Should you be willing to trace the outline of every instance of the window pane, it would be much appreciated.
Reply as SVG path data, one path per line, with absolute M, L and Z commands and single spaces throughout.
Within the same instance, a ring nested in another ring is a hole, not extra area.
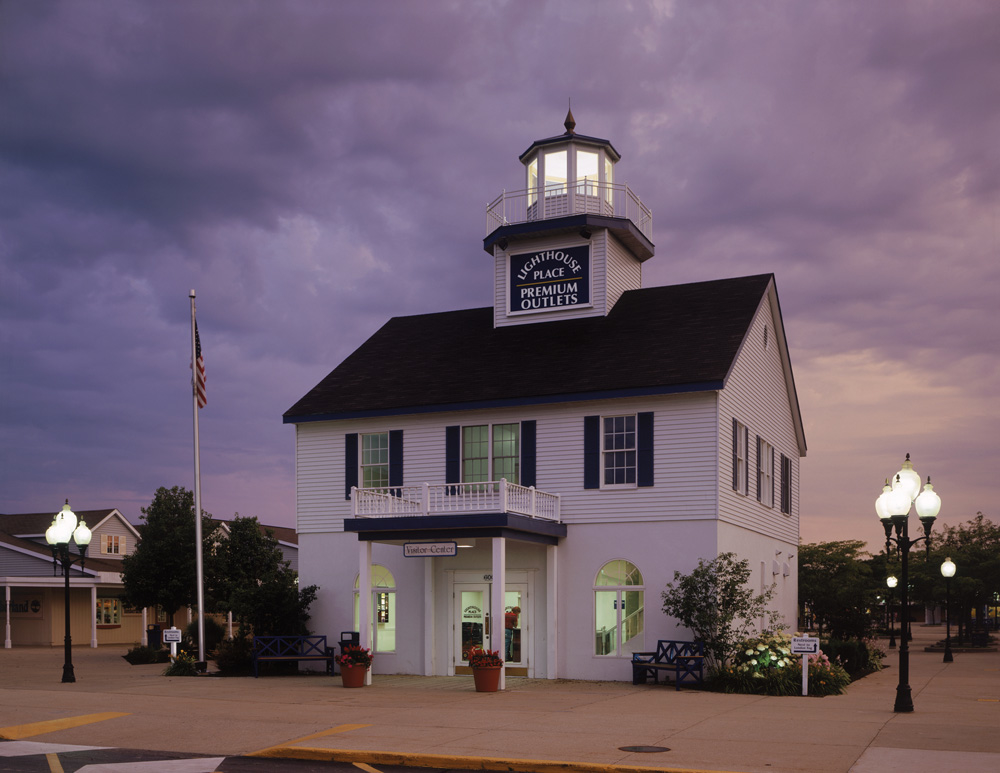
M 546 196 L 565 194 L 567 177 L 567 152 L 564 150 L 545 154 L 545 192 Z
M 504 478 L 513 483 L 519 483 L 519 436 L 520 424 L 514 424 L 494 425 L 493 430 L 493 480 L 496 481 Z
M 618 591 L 595 591 L 595 655 L 613 655 L 617 653 Z
M 488 425 L 463 427 L 463 453 L 462 482 L 480 482 L 489 480 L 489 454 Z
M 362 434 L 361 463 L 362 469 L 361 484 L 363 488 L 376 488 L 388 486 L 388 465 L 389 461 L 388 432 L 366 434 Z
M 593 196 L 597 195 L 598 171 L 598 154 L 593 152 L 577 150 L 577 167 L 576 172 L 577 188 L 577 192 L 586 195 Z
M 622 598 L 624 607 L 622 617 L 622 649 L 624 653 L 630 654 L 634 651 L 642 651 L 644 620 L 643 591 L 622 591 Z

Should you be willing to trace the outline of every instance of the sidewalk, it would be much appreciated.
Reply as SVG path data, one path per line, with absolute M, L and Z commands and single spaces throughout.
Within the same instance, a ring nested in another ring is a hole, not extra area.
M 1000 653 L 955 654 L 954 663 L 944 664 L 940 653 L 925 653 L 922 647 L 941 637 L 939 628 L 915 628 L 910 653 L 910 678 L 915 712 L 897 715 L 892 711 L 898 675 L 896 651 L 886 659 L 890 667 L 851 686 L 845 695 L 818 698 L 727 695 L 627 683 L 508 678 L 505 693 L 475 694 L 470 677 L 374 676 L 371 687 L 345 691 L 337 678 L 322 676 L 239 678 L 165 678 L 161 666 L 128 666 L 119 648 L 73 649 L 77 683 L 61 684 L 61 648 L 20 648 L 0 651 L 0 737 L 43 742 L 160 750 L 212 755 L 263 755 L 367 762 L 372 765 L 431 763 L 459 768 L 465 758 L 560 762 L 559 770 L 612 770 L 616 766 L 638 766 L 648 769 L 765 772 L 880 773 L 956 770 L 1000 771 Z M 665 746 L 669 751 L 642 753 L 621 751 L 622 746 Z

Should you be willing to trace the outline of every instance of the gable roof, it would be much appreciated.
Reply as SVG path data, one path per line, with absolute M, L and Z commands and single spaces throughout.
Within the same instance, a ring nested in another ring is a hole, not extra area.
M 721 389 L 764 296 L 773 281 L 772 273 L 745 277 L 625 291 L 608 316 L 494 327 L 492 307 L 391 318 L 387 323 L 284 414 L 285 424 L 360 417 Z
M 58 511 L 54 510 L 50 512 L 18 514 L 0 514 L 0 531 L 23 537 L 30 537 L 43 536 L 53 520 Z M 116 515 L 138 537 L 138 531 L 115 507 L 95 510 L 73 510 L 78 518 L 84 520 L 92 531 L 96 531 L 104 522 Z

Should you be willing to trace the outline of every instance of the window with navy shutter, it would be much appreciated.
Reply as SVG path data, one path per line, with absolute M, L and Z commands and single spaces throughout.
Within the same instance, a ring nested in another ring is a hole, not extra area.
M 584 489 L 600 489 L 601 465 L 601 425 L 599 416 L 585 416 L 584 421 Z
M 358 485 L 359 464 L 358 463 L 358 448 L 359 438 L 357 433 L 345 434 L 345 499 L 350 501 L 352 488 Z
M 733 417 L 733 440 L 732 451 L 733 473 L 733 489 L 738 493 L 748 496 L 749 466 L 748 450 L 749 446 L 749 435 L 748 428 Z
M 456 425 L 445 427 L 445 483 L 457 483 L 461 482 L 461 427 Z
M 653 478 L 654 460 L 653 445 L 654 415 L 651 411 L 637 414 L 637 467 L 636 486 L 641 487 L 651 487 L 655 484 Z
M 532 420 L 521 421 L 521 449 L 520 482 L 522 486 L 531 487 L 536 485 L 536 421 Z
M 781 499 L 781 512 L 787 514 L 791 514 L 791 484 L 792 470 L 791 459 L 783 454 L 781 456 L 781 479 L 780 483 Z

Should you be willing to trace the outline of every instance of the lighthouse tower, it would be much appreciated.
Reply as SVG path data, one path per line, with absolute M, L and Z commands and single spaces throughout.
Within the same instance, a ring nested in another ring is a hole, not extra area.
M 621 156 L 608 140 L 577 134 L 571 110 L 567 115 L 563 134 L 534 142 L 519 158 L 525 169 L 525 189 L 503 193 L 488 205 L 484 249 L 495 257 L 494 327 L 607 315 L 623 292 L 641 287 L 641 266 L 655 252 L 651 239 L 651 212 L 625 184 L 616 182 L 616 166 Z

